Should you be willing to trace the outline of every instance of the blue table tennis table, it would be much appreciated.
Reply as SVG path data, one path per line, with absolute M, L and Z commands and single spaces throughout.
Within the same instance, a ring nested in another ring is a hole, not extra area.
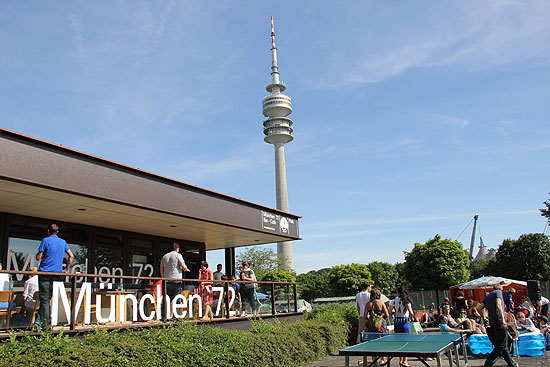
M 463 336 L 459 333 L 429 333 L 425 334 L 368 334 L 366 342 L 343 349 L 339 351 L 339 355 L 347 357 L 345 366 L 349 367 L 349 356 L 363 356 L 363 365 L 367 367 L 367 356 L 376 357 L 368 366 L 374 366 L 381 356 L 389 358 L 386 365 L 390 366 L 391 359 L 395 357 L 411 357 L 416 358 L 428 367 L 430 366 L 425 362 L 425 358 L 432 358 L 436 359 L 438 367 L 442 366 L 442 356 L 447 355 L 449 363 L 449 367 L 461 367 L 461 360 L 459 352 L 460 345 L 464 359 L 462 366 L 468 366 L 468 360 Z

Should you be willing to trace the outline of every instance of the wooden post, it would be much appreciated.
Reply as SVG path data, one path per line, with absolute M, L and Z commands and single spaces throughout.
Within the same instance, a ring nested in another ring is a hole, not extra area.
M 76 308 L 76 302 L 77 296 L 76 298 L 77 278 L 75 274 L 71 278 L 71 315 L 70 326 L 70 330 L 75 330 L 76 322 L 77 311 Z
M 297 300 L 298 302 L 297 295 L 297 285 L 295 284 L 293 284 L 293 288 L 294 304 L 294 312 L 298 312 L 298 307 Z
M 273 283 L 272 282 L 270 286 L 271 290 L 271 301 L 272 311 L 272 315 L 275 315 L 276 313 L 275 295 L 275 284 Z
M 162 280 L 162 295 L 163 299 L 161 303 L 161 309 L 159 310 L 161 313 L 163 322 L 165 322 L 166 323 L 168 319 L 167 318 L 167 291 L 166 286 L 167 282 L 164 280 Z
M 228 290 L 229 288 L 229 284 L 228 282 L 224 282 L 224 298 L 226 313 L 226 319 L 229 319 L 230 317 L 229 298 L 229 294 Z

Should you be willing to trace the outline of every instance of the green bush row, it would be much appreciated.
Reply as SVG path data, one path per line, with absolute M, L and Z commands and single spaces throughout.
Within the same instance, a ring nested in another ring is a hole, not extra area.
M 357 309 L 354 303 L 340 304 L 335 303 L 322 306 L 317 306 L 309 313 L 304 315 L 306 320 L 322 320 L 334 324 L 343 325 L 348 329 L 347 344 L 352 345 L 356 343 L 358 327 L 358 317 L 359 317 Z
M 12 339 L 0 345 L 0 366 L 179 366 L 220 366 L 240 366 L 244 367 L 263 366 L 298 366 L 324 358 L 329 354 L 333 354 L 346 343 L 348 328 L 346 324 L 330 322 L 309 317 L 309 320 L 293 323 L 279 323 L 271 324 L 262 320 L 252 321 L 252 329 L 248 331 L 235 331 L 186 323 L 181 323 L 160 328 L 118 332 L 101 330 L 75 337 L 62 334 L 55 335 L 47 333 L 39 337 L 26 336 L 18 340 Z

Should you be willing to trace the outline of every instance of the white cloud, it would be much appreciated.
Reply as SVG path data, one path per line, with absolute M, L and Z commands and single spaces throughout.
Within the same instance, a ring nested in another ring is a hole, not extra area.
M 139 38 L 139 47 L 137 51 L 138 57 L 136 61 L 136 66 L 140 66 L 148 61 L 149 57 L 154 51 L 164 34 L 167 23 L 176 4 L 174 0 L 169 0 L 158 16 L 150 9 L 151 4 L 145 3 L 141 3 L 141 7 L 137 6 L 132 2 L 130 6 L 134 11 L 134 20 L 137 26 L 137 34 Z
M 77 53 L 78 57 L 86 61 L 87 55 L 87 51 L 84 45 L 84 41 L 82 33 L 80 21 L 76 15 L 71 13 L 69 14 L 70 24 L 72 28 L 73 32 L 73 39 Z
M 410 28 L 395 32 L 400 34 L 387 35 L 387 48 L 375 54 L 370 53 L 368 48 L 346 75 L 339 75 L 340 83 L 323 83 L 321 87 L 338 88 L 356 84 L 375 83 L 398 75 L 409 69 L 439 66 L 451 64 L 461 64 L 472 69 L 485 69 L 500 65 L 522 61 L 549 62 L 550 40 L 550 28 L 547 23 L 550 18 L 550 2 L 543 0 L 524 2 L 517 1 L 509 2 L 498 1 L 488 2 L 459 2 L 457 8 L 448 10 L 448 16 L 445 23 L 435 19 L 423 19 L 427 26 L 411 23 Z

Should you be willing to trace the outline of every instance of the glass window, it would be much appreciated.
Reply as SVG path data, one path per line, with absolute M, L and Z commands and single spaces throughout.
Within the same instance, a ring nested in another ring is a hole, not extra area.
M 142 251 L 132 251 L 130 258 L 130 267 L 132 276 L 149 277 L 153 277 L 155 272 L 154 261 L 154 257 L 152 252 Z M 132 281 L 135 284 L 144 283 L 142 282 L 149 283 L 143 279 L 143 281 L 136 279 Z
M 153 247 L 153 242 L 154 241 L 141 239 L 133 238 L 130 240 L 130 244 L 132 247 L 136 247 L 150 249 Z
M 99 280 L 101 282 L 116 282 L 120 283 L 122 281 L 119 279 L 113 279 L 109 277 L 112 275 L 123 275 L 123 251 L 122 247 L 118 248 L 104 247 L 96 247 L 95 252 L 95 261 L 96 265 L 95 270 L 95 274 L 100 275 Z
M 43 223 L 38 223 L 29 221 L 21 220 L 11 221 L 9 225 L 8 236 L 12 237 L 23 238 L 37 239 L 41 239 L 47 236 L 47 224 Z
M 202 260 L 203 259 L 197 258 L 187 258 L 189 259 L 184 259 L 187 266 L 190 270 L 190 272 L 187 272 L 183 273 L 183 278 L 186 279 L 199 279 L 199 274 L 200 264 Z
M 159 244 L 160 254 L 161 259 L 163 255 L 173 250 L 173 243 L 177 241 L 161 241 Z
M 202 249 L 198 246 L 197 246 L 186 244 L 184 248 L 184 255 L 182 256 L 185 256 L 185 254 L 200 254 L 201 250 Z
M 123 239 L 121 234 L 112 233 L 108 232 L 97 231 L 96 234 L 96 245 L 99 246 L 109 246 L 118 247 L 122 248 L 123 244 Z
M 88 246 L 86 245 L 75 244 L 69 243 L 68 245 L 70 249 L 74 256 L 74 258 L 69 271 L 72 272 L 88 273 Z
M 70 227 L 59 225 L 59 237 L 64 239 L 68 243 L 88 243 L 88 231 L 85 229 Z
M 38 266 L 38 263 L 35 259 L 41 240 L 26 239 L 22 238 L 8 237 L 8 249 L 7 270 L 24 271 L 29 271 L 29 267 Z M 26 276 L 22 274 L 18 274 L 11 278 L 15 280 L 22 282 Z

